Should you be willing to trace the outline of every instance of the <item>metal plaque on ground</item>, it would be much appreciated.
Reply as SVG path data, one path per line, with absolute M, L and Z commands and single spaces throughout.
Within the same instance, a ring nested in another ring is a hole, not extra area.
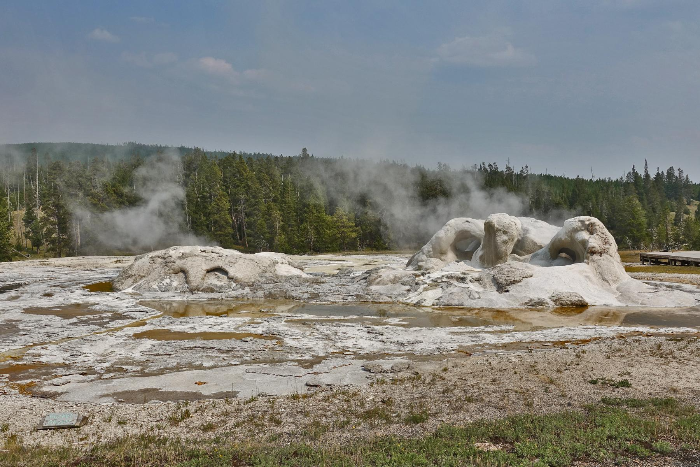
M 86 422 L 87 418 L 76 413 L 67 412 L 65 413 L 51 413 L 46 416 L 38 428 L 39 430 L 48 429 L 75 428 L 82 426 Z

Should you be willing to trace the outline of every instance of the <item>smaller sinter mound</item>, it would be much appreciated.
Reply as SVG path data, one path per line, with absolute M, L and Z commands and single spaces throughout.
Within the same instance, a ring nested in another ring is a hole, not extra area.
M 166 249 L 155 251 L 137 257 L 132 264 L 123 270 L 113 282 L 114 290 L 131 290 L 147 292 L 186 292 L 193 293 L 224 292 L 233 290 L 239 285 L 251 284 L 264 278 L 278 279 L 283 276 L 305 276 L 303 272 L 294 266 L 285 255 L 270 253 L 246 254 L 218 247 L 186 246 L 177 246 Z

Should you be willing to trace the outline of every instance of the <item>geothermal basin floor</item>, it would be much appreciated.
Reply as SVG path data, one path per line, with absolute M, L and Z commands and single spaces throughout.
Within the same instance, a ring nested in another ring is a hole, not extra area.
M 79 430 L 84 441 L 104 440 L 127 434 L 163 430 L 184 435 L 196 427 L 212 424 L 211 436 L 224 430 L 242 434 L 258 425 L 241 422 L 256 419 L 272 433 L 289 438 L 312 423 L 334 426 L 327 435 L 341 438 L 354 430 L 363 434 L 430 430 L 445 422 L 459 422 L 526 411 L 547 411 L 576 406 L 608 396 L 637 397 L 669 394 L 692 402 L 700 400 L 700 311 L 695 308 L 670 309 L 602 308 L 543 310 L 430 309 L 391 304 L 337 304 L 284 301 L 219 300 L 212 297 L 134 294 L 111 292 L 108 283 L 132 258 L 104 257 L 20 262 L 0 266 L 0 422 L 30 439 L 50 444 L 70 440 L 76 431 L 32 432 L 33 427 L 50 411 L 84 411 L 92 422 Z M 342 268 L 367 268 L 405 262 L 404 255 L 340 256 L 297 257 L 307 272 L 331 274 Z M 423 411 L 430 414 L 425 423 L 410 427 L 384 423 Z M 187 404 L 189 416 L 175 427 L 167 421 Z M 382 424 L 366 415 L 371 408 L 383 409 Z

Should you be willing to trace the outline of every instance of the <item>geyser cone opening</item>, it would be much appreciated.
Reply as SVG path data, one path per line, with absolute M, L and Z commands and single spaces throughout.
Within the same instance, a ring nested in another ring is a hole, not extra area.
M 452 243 L 451 248 L 457 260 L 465 261 L 466 260 L 471 261 L 474 254 L 481 245 L 481 239 L 472 235 L 468 232 L 461 232 L 455 237 L 455 241 Z

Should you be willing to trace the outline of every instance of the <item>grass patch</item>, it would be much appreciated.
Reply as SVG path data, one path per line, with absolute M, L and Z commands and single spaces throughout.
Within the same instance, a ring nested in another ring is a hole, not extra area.
M 203 424 L 200 427 L 200 429 L 204 432 L 208 432 L 212 431 L 216 429 L 216 425 L 214 423 L 210 422 Z
M 191 413 L 189 409 L 185 408 L 183 409 L 178 409 L 173 412 L 168 418 L 169 423 L 174 426 L 178 425 L 185 420 L 191 417 Z
M 604 385 L 615 388 L 630 388 L 632 385 L 628 379 L 617 380 L 613 380 L 606 378 L 598 378 L 596 379 L 588 380 L 589 384 L 595 385 L 599 384 Z
M 643 250 L 619 250 L 618 252 L 620 256 L 622 262 L 629 263 L 640 263 L 640 258 L 639 254 Z
M 700 267 L 690 266 L 680 266 L 658 265 L 636 265 L 632 266 L 624 266 L 627 273 L 657 273 L 680 274 L 693 274 L 700 275 Z
M 368 409 L 359 414 L 358 418 L 363 421 L 372 423 L 373 422 L 382 422 L 387 423 L 391 421 L 392 417 L 390 413 L 386 408 L 379 406 Z
M 426 465 L 457 466 L 568 466 L 577 461 L 589 461 L 597 463 L 624 463 L 625 459 L 637 459 L 661 455 L 680 456 L 700 450 L 700 415 L 694 407 L 684 405 L 673 399 L 645 399 L 607 398 L 578 412 L 573 411 L 547 415 L 521 415 L 493 421 L 477 421 L 461 427 L 444 425 L 431 434 L 416 438 L 384 436 L 332 444 L 302 438 L 295 444 L 274 444 L 271 437 L 234 441 L 227 439 L 172 439 L 147 435 L 122 438 L 112 443 L 83 447 L 72 446 L 52 448 L 22 445 L 22 440 L 14 436 L 5 442 L 5 452 L 0 452 L 0 466 L 37 466 L 70 465 L 75 466 L 106 465 L 111 467 L 176 465 L 181 466 L 229 466 L 233 465 L 268 466 L 349 466 L 354 465 L 379 466 Z M 316 439 L 329 428 L 320 423 L 311 423 L 310 436 Z M 384 418 L 379 410 L 365 414 L 372 420 Z
M 404 423 L 409 424 L 419 424 L 424 422 L 429 419 L 429 413 L 426 411 L 422 411 L 420 412 L 413 412 L 408 415 L 404 418 Z

